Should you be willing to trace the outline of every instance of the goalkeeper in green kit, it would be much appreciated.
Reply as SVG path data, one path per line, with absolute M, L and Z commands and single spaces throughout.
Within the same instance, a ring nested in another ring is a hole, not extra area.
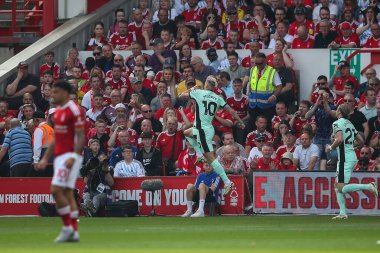
M 216 110 L 221 107 L 228 111 L 237 121 L 240 128 L 244 129 L 245 127 L 244 123 L 233 109 L 218 95 L 213 92 L 217 86 L 217 81 L 213 76 L 209 76 L 205 82 L 204 90 L 196 89 L 199 87 L 195 87 L 180 95 L 190 98 L 195 101 L 195 118 L 193 127 L 184 131 L 184 134 L 191 145 L 193 146 L 197 153 L 202 153 L 204 157 L 218 175 L 220 176 L 224 183 L 224 195 L 228 194 L 234 186 L 233 182 L 230 181 L 225 172 L 223 167 L 216 158 L 213 149 L 212 142 L 215 132 L 212 122 L 215 116 Z
M 326 150 L 327 152 L 337 148 L 338 150 L 338 159 L 336 180 L 335 187 L 335 191 L 337 196 L 337 200 L 340 208 L 340 213 L 332 219 L 347 219 L 346 207 L 345 202 L 346 202 L 345 195 L 347 193 L 358 191 L 367 190 L 373 193 L 378 198 L 378 191 L 376 183 L 372 182 L 368 184 L 349 184 L 350 179 L 357 162 L 357 157 L 354 148 L 354 141 L 363 142 L 362 138 L 353 125 L 348 119 L 350 112 L 349 104 L 341 104 L 336 111 L 336 116 L 338 119 L 333 124 L 333 132 L 335 139 L 331 145 L 327 145 Z

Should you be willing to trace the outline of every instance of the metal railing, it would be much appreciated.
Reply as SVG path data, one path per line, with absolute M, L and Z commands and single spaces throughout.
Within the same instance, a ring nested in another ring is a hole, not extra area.
M 21 61 L 26 61 L 29 65 L 29 69 L 30 73 L 39 73 L 39 68 L 43 63 L 43 58 L 44 52 L 51 50 L 55 53 L 55 61 L 62 64 L 67 55 L 67 52 L 75 42 L 79 50 L 83 49 L 86 41 L 90 38 L 93 28 L 93 24 L 97 21 L 101 20 L 107 28 L 114 22 L 114 10 L 118 8 L 124 8 L 127 19 L 138 0 L 124 1 L 126 0 L 113 0 L 89 15 L 74 17 L 39 40 L 16 55 L 0 65 L 0 96 L 3 96 L 4 92 L 4 88 L 6 84 L 6 80 L 14 73 L 18 63 Z

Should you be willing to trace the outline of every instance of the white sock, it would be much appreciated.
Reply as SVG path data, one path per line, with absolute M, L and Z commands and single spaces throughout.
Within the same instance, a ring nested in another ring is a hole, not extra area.
M 192 201 L 187 201 L 187 210 L 192 211 L 192 207 L 193 203 Z
M 200 199 L 199 202 L 199 206 L 198 210 L 203 212 L 204 210 L 205 200 L 204 199 Z

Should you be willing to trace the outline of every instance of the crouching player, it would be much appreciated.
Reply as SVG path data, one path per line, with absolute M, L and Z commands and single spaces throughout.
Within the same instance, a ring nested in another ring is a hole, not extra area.
M 57 211 L 61 218 L 64 226 L 59 235 L 55 240 L 56 243 L 71 242 L 79 242 L 79 235 L 77 229 L 78 208 L 74 196 L 75 185 L 83 159 L 82 154 L 85 136 L 84 133 L 84 127 L 85 123 L 83 110 L 76 104 L 70 100 L 71 86 L 67 81 L 58 81 L 53 85 L 52 94 L 54 103 L 59 106 L 56 110 L 53 118 L 54 124 L 54 139 L 48 148 L 40 162 L 36 166 L 37 171 L 45 169 L 49 158 L 54 150 L 54 174 L 51 185 L 51 192 L 56 202 Z
M 204 217 L 204 208 L 205 202 L 211 202 L 218 201 L 220 182 L 220 178 L 217 173 L 213 171 L 212 167 L 208 163 L 204 163 L 203 167 L 205 171 L 197 176 L 195 184 L 188 184 L 186 192 L 187 202 L 187 208 L 186 212 L 181 217 Z M 193 203 L 199 201 L 199 206 L 196 212 L 193 215 Z
M 354 149 L 354 142 L 356 141 L 363 142 L 362 138 L 356 129 L 348 119 L 350 112 L 350 107 L 346 104 L 341 104 L 336 111 L 337 120 L 333 123 L 333 134 L 335 135 L 335 139 L 331 146 L 327 145 L 326 149 L 327 153 L 333 149 L 338 148 L 338 156 L 337 173 L 335 186 L 335 190 L 337 197 L 337 201 L 340 208 L 340 213 L 332 219 L 347 219 L 345 194 L 352 192 L 366 190 L 371 191 L 378 198 L 378 191 L 376 183 L 372 182 L 368 184 L 349 184 L 352 173 L 357 163 L 357 158 Z

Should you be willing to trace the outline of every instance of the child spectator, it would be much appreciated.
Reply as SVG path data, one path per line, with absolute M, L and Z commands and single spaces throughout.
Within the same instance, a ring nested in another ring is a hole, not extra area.
M 50 70 L 52 71 L 54 80 L 58 80 L 60 77 L 61 73 L 61 69 L 59 64 L 55 62 L 54 61 L 54 52 L 52 51 L 47 51 L 44 56 L 45 62 L 40 68 L 40 75 L 41 81 L 42 83 L 42 78 L 46 70 Z

